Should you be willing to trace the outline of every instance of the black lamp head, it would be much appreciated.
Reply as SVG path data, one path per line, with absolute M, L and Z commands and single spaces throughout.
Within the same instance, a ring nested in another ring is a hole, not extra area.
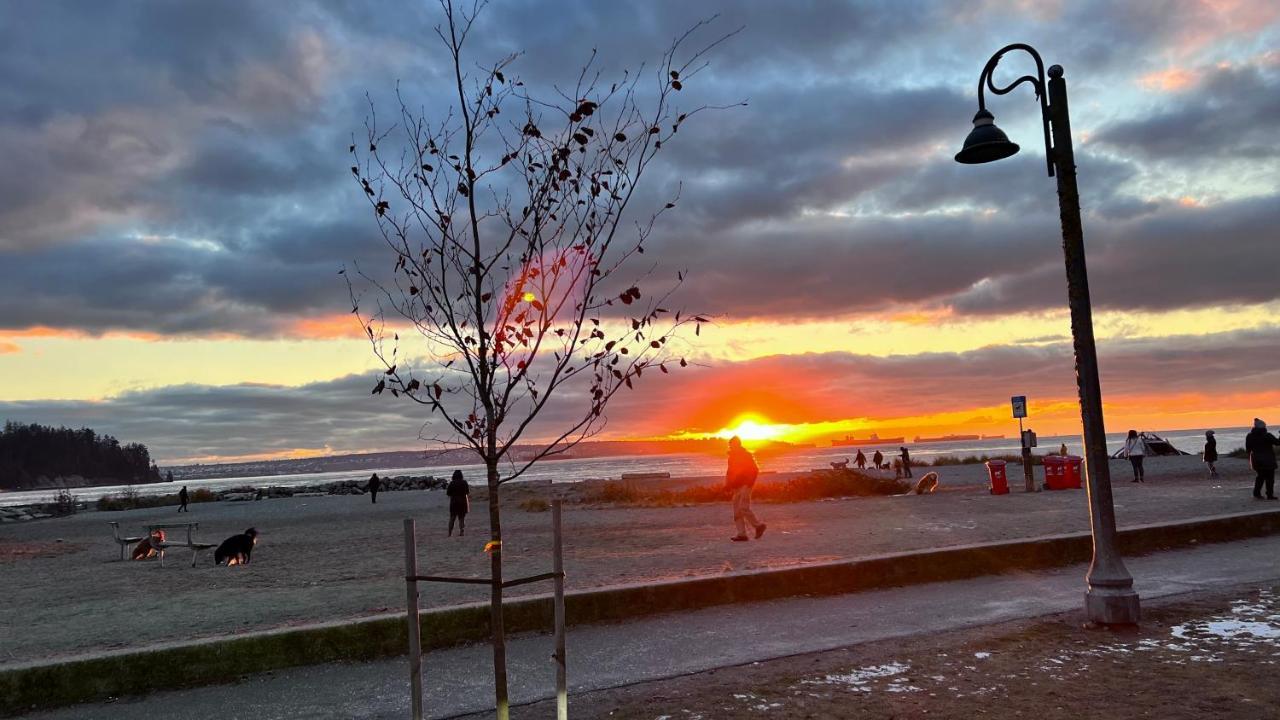
M 1006 158 L 1018 152 L 1019 146 L 1009 140 L 1005 133 L 994 124 L 994 116 L 984 108 L 976 113 L 973 120 L 974 127 L 965 140 L 962 149 L 954 156 L 957 162 L 965 164 L 981 164 Z

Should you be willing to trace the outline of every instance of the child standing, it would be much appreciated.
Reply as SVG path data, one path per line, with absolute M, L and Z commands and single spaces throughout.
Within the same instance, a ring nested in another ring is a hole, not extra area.
M 1206 430 L 1206 440 L 1202 458 L 1204 463 L 1208 466 L 1209 472 L 1209 479 L 1218 479 L 1219 475 L 1216 469 L 1215 464 L 1218 458 L 1216 446 L 1216 440 L 1214 430 Z

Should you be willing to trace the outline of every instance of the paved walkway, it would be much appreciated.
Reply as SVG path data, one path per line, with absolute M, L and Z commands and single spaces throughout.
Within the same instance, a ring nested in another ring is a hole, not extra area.
M 1069 611 L 1082 606 L 1084 565 L 1047 572 L 1014 574 L 840 596 L 737 605 L 626 623 L 575 628 L 568 636 L 571 692 L 612 687 L 855 644 Z M 105 717 L 122 720 L 168 717 L 266 720 L 289 718 L 408 718 L 407 659 L 293 669 L 249 678 L 239 684 L 157 694 L 138 700 L 79 707 L 33 716 L 47 720 L 74 720 Z M 1222 586 L 1280 581 L 1280 536 L 1128 559 L 1138 590 L 1147 600 Z M 477 712 L 489 707 L 492 692 L 488 646 L 478 645 L 433 652 L 424 657 L 428 716 L 438 718 Z M 549 697 L 554 679 L 549 636 L 527 635 L 514 638 L 509 643 L 513 702 L 528 702 Z
M 216 569 L 207 554 L 194 569 L 185 563 L 119 562 L 106 520 L 118 520 L 126 531 L 179 518 L 172 508 L 88 514 L 0 528 L 0 572 L 5 578 L 6 603 L 0 604 L 0 665 L 39 658 L 379 614 L 404 607 L 402 518 L 418 520 L 421 566 L 426 573 L 480 577 L 488 573 L 486 515 L 473 512 L 466 538 L 444 537 L 447 514 L 443 492 L 383 493 L 375 506 L 359 495 L 198 504 L 180 518 L 201 522 L 200 537 L 216 541 L 253 526 L 261 532 L 251 566 Z M 730 543 L 731 523 L 728 505 L 657 508 L 566 507 L 566 566 L 574 589 L 800 565 L 913 550 L 1089 530 L 1087 504 L 1083 490 L 992 496 L 971 485 L 933 495 L 760 505 L 759 511 L 770 527 L 762 542 Z M 1197 458 L 1151 458 L 1147 485 L 1124 482 L 1125 465 L 1114 463 L 1116 513 L 1121 527 L 1194 517 L 1257 510 L 1243 460 L 1223 464 L 1224 481 L 1208 483 Z M 522 511 L 512 502 L 504 510 L 504 558 L 509 576 L 536 574 L 550 569 L 550 513 Z M 439 585 L 424 589 L 424 608 L 484 599 L 473 586 Z M 941 468 L 945 488 L 982 471 L 982 467 Z M 545 590 L 532 584 L 514 589 L 517 595 Z

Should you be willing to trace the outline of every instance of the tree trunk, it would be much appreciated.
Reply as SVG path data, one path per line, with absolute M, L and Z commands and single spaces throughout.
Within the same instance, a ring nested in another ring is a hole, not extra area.
M 499 504 L 498 466 L 496 458 L 486 458 L 489 513 L 492 541 L 496 544 L 490 554 L 491 562 L 491 620 L 495 690 L 496 717 L 500 720 L 508 720 L 509 708 L 508 695 L 504 621 L 503 617 L 502 558 L 502 539 Z

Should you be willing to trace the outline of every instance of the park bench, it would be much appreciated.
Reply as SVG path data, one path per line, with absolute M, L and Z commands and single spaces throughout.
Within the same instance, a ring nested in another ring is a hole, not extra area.
M 113 527 L 113 540 L 119 545 L 120 551 L 120 561 L 125 560 L 126 548 L 135 545 L 145 539 L 147 535 L 139 536 L 121 536 L 118 522 L 113 521 L 108 523 Z
M 166 550 L 170 548 L 187 548 L 192 550 L 192 557 L 191 566 L 195 567 L 199 552 L 216 547 L 216 543 L 208 543 L 200 542 L 195 539 L 195 532 L 199 526 L 198 522 L 184 523 L 156 524 L 148 526 L 148 534 L 156 530 L 171 530 L 186 529 L 185 540 L 167 538 L 158 544 L 158 553 L 161 565 L 163 568 Z

